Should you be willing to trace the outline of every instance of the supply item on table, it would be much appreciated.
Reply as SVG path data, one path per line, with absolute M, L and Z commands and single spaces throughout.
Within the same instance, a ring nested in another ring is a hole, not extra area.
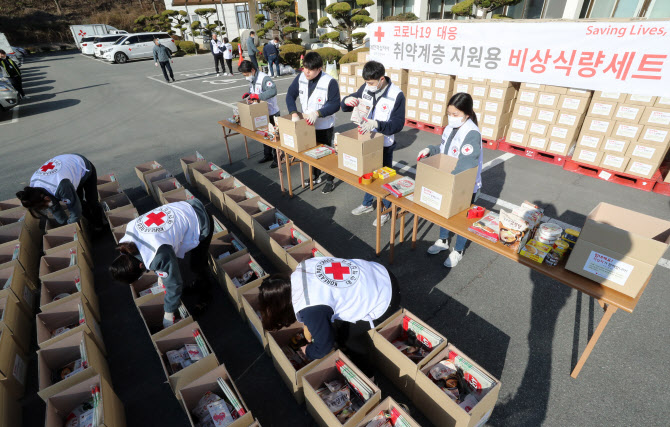
M 240 414 L 235 410 L 234 406 L 230 403 L 231 397 L 227 396 L 223 391 L 216 393 L 208 391 L 201 398 L 191 412 L 194 417 L 198 420 L 197 426 L 202 427 L 224 427 L 231 424 L 244 413 Z M 218 393 L 226 397 L 222 398 Z
M 398 198 L 407 196 L 415 192 L 415 182 L 413 178 L 407 177 L 401 177 L 392 182 L 382 185 L 382 188 Z
M 527 221 L 520 217 L 511 213 L 501 210 L 499 218 L 500 218 L 499 227 L 499 238 L 505 246 L 507 246 L 513 251 L 518 253 L 527 240 L 529 229 L 529 225 Z
M 543 263 L 546 257 L 552 249 L 552 246 L 547 244 L 542 243 L 534 239 L 530 239 L 525 245 L 520 252 L 520 256 L 521 255 L 539 263 Z
M 497 243 L 499 239 L 499 214 L 491 211 L 486 214 L 478 221 L 472 224 L 468 229 L 471 232 L 475 234 L 485 238 L 494 243 Z
M 383 410 L 376 415 L 372 420 L 367 423 L 365 427 L 410 427 L 409 423 L 396 408 L 393 408 L 389 411 Z
M 534 235 L 534 239 L 541 243 L 549 245 L 553 245 L 560 237 L 563 232 L 562 227 L 552 223 L 544 223 L 539 225 Z
M 373 172 L 373 176 L 375 179 L 379 179 L 384 180 L 396 176 L 396 171 L 393 169 L 389 167 L 383 167 L 374 171 Z
M 351 122 L 356 123 L 354 124 L 360 125 L 363 119 L 368 117 L 369 114 L 372 109 L 372 105 L 370 102 L 363 99 L 359 99 L 359 103 L 354 107 L 351 116 Z
M 373 394 L 372 390 L 368 387 L 356 373 L 339 358 L 336 362 L 336 366 L 340 375 L 324 383 L 316 392 L 337 419 L 343 424 L 357 412 Z
M 318 146 L 305 152 L 304 154 L 315 159 L 319 159 L 327 156 L 333 154 L 337 154 L 336 149 L 328 146 L 322 145 Z

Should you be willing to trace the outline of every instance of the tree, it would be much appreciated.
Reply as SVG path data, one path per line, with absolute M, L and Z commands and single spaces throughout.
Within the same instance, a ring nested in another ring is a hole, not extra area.
M 57 9 L 57 13 L 60 15 L 62 15 L 62 9 L 59 0 L 54 0 Z
M 173 28 L 180 31 L 183 38 L 187 41 L 187 29 L 186 25 L 188 21 L 187 14 L 185 11 L 166 10 L 162 14 L 168 18 L 172 24 Z
M 295 13 L 295 2 L 290 0 L 260 0 L 261 10 L 268 13 L 270 20 L 268 20 L 264 14 L 257 14 L 254 19 L 255 23 L 263 27 L 257 33 L 260 38 L 272 39 L 276 36 L 288 43 L 300 44 L 301 40 L 297 37 L 298 33 L 307 31 L 307 29 L 299 27 L 300 23 L 307 20 L 302 16 Z
M 210 24 L 209 18 L 217 12 L 216 8 L 199 8 L 194 11 L 194 13 L 204 19 L 207 25 L 202 26 L 200 21 L 195 21 L 200 23 L 199 29 L 206 34 L 211 35 L 213 30 L 217 29 L 217 24 Z
M 325 11 L 334 17 L 335 23 L 327 16 L 322 17 L 318 22 L 318 26 L 322 28 L 329 28 L 333 30 L 321 36 L 320 40 L 326 42 L 330 42 L 342 47 L 351 52 L 354 48 L 354 43 L 361 44 L 366 35 L 364 32 L 353 32 L 356 30 L 364 27 L 374 21 L 370 16 L 369 11 L 365 9 L 375 4 L 374 0 L 356 0 L 356 4 L 359 8 L 353 9 L 349 3 L 345 1 L 333 3 L 326 7 Z
M 521 0 L 464 0 L 452 6 L 451 12 L 455 15 L 460 16 L 478 17 L 484 19 L 485 19 L 490 12 L 501 7 L 505 6 L 518 4 Z M 504 16 L 500 15 L 495 18 L 504 18 Z
M 193 21 L 190 26 L 192 35 L 195 36 L 199 36 L 201 33 L 201 29 L 202 29 L 200 21 Z

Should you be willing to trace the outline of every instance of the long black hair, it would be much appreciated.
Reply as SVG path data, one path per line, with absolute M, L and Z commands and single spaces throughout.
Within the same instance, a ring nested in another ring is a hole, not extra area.
M 266 278 L 262 283 L 259 289 L 259 302 L 263 328 L 270 331 L 278 330 L 291 325 L 296 322 L 295 313 L 292 304 L 291 283 L 290 276 L 283 274 L 273 274 Z
M 40 211 L 48 207 L 48 201 L 44 198 L 51 195 L 44 189 L 39 187 L 24 187 L 23 190 L 16 193 L 16 197 L 21 201 L 22 206 L 28 210 L 34 218 L 41 218 L 45 216 Z M 57 201 L 53 202 L 57 204 Z
M 478 126 L 478 123 L 476 115 L 473 109 L 473 100 L 470 94 L 461 92 L 453 95 L 448 102 L 448 106 L 453 106 L 464 113 L 466 115 Z
M 109 268 L 110 273 L 114 279 L 120 282 L 128 284 L 135 282 L 137 280 L 144 274 L 145 270 L 142 265 L 142 263 L 135 255 L 139 255 L 139 251 L 135 243 L 129 242 L 119 243 L 116 249 L 121 253 L 113 260 Z

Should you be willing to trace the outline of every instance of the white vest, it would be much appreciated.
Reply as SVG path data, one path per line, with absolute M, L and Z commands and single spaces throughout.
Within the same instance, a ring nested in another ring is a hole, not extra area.
M 212 52 L 213 54 L 217 54 L 221 53 L 220 47 L 221 47 L 220 41 L 212 39 L 211 41 L 210 39 L 210 43 L 212 47 Z
M 400 93 L 402 93 L 401 89 L 397 86 L 389 82 L 389 85 L 384 95 L 378 102 L 374 110 L 373 120 L 380 121 L 388 121 L 395 104 L 397 98 Z M 369 92 L 366 87 L 363 93 L 363 99 L 372 103 L 374 102 L 374 93 Z M 384 146 L 389 147 L 393 145 L 394 141 L 394 135 L 384 135 Z M 374 131 L 377 132 L 376 128 Z
M 357 259 L 349 260 L 337 258 L 317 257 L 302 262 L 291 276 L 292 302 L 294 310 L 296 314 L 306 307 L 321 305 L 326 305 L 332 308 L 334 313 L 331 322 L 338 319 L 353 323 L 362 320 L 368 320 L 373 328 L 372 321 L 382 316 L 388 308 L 392 297 L 391 281 L 387 270 L 380 264 Z
M 138 248 L 145 266 L 149 268 L 159 247 L 163 245 L 171 246 L 178 258 L 183 258 L 186 253 L 198 246 L 200 239 L 200 225 L 194 208 L 188 202 L 176 202 L 161 206 L 129 222 L 127 226 L 125 235 L 119 242 L 134 242 Z
M 77 155 L 66 154 L 55 157 L 49 160 L 32 175 L 30 182 L 30 187 L 39 187 L 44 189 L 53 195 L 56 191 L 61 181 L 65 179 L 70 180 L 76 190 L 87 171 L 83 158 Z
M 262 83 L 266 76 L 268 75 L 264 73 L 257 70 L 256 79 L 256 84 L 251 84 L 250 82 L 250 87 L 249 91 L 253 94 L 260 94 L 263 90 Z M 270 115 L 274 115 L 279 112 L 279 109 L 276 96 L 267 100 L 269 113 Z
M 228 43 L 227 43 L 223 45 L 224 47 L 223 55 L 224 59 L 232 59 L 232 44 Z
M 329 83 L 334 78 L 322 71 L 316 86 L 311 96 L 308 97 L 309 90 L 308 88 L 309 82 L 303 72 L 299 78 L 299 96 L 303 113 L 310 111 L 316 111 L 322 108 L 328 100 L 328 91 Z M 314 126 L 316 130 L 328 129 L 334 126 L 335 118 L 334 114 L 326 117 L 318 118 L 317 119 Z
M 472 120 L 468 119 L 459 129 L 452 140 L 447 150 L 445 150 L 447 141 L 454 128 L 449 126 L 444 129 L 442 136 L 442 141 L 440 147 L 440 153 L 448 155 L 457 158 L 468 149 L 467 145 L 462 147 L 463 141 L 466 135 L 471 131 L 476 131 L 480 136 L 479 140 L 480 148 L 480 155 L 478 161 L 477 177 L 473 193 L 476 193 L 482 186 L 481 173 L 483 165 L 483 153 L 480 130 Z

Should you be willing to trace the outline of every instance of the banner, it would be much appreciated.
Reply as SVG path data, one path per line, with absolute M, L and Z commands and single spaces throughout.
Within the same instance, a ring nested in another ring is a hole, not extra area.
M 667 57 L 670 52 L 670 21 L 596 22 L 592 21 L 574 22 L 545 21 L 541 22 L 515 21 L 489 22 L 436 21 L 432 22 L 389 22 L 368 24 L 367 30 L 370 40 L 370 57 L 389 67 L 453 75 L 553 85 L 574 88 L 670 97 L 670 65 Z

